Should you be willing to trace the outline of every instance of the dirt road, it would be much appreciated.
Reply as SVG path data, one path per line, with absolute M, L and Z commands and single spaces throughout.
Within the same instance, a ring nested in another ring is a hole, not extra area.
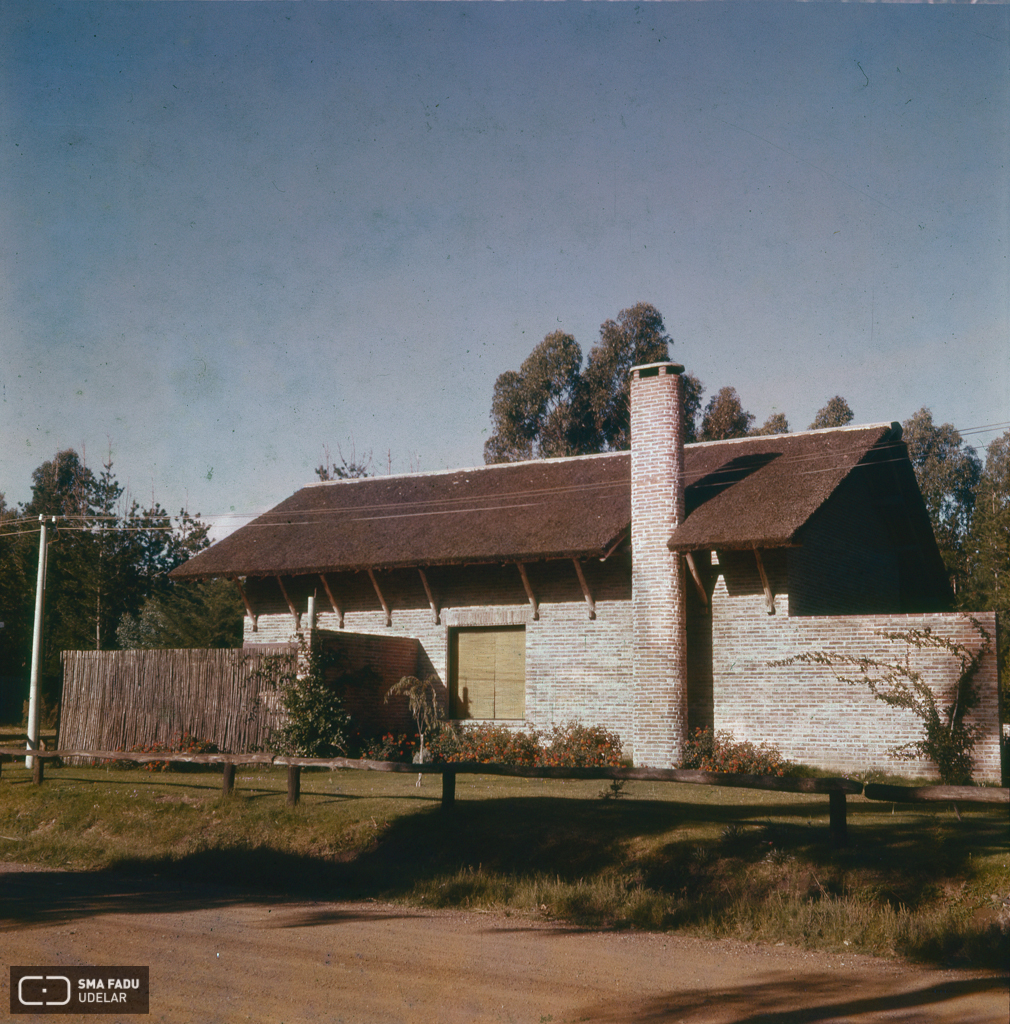
M 151 967 L 150 1020 L 176 1024 L 342 1022 L 349 1024 L 511 1022 L 540 1024 L 582 1021 L 663 1024 L 800 1024 L 804 1022 L 949 1022 L 955 1024 L 1007 1024 L 1009 980 L 979 973 L 927 970 L 875 959 L 636 932 L 604 933 L 573 930 L 555 923 L 496 915 L 421 911 L 380 904 L 312 903 L 159 880 L 25 870 L 9 864 L 0 875 L 0 965 L 132 964 Z M 38 1021 L 81 1020 L 49 1014 Z M 0 993 L 0 1013 L 8 1007 L 9 993 Z M 2 985 L 7 990 L 9 971 L 2 969 Z

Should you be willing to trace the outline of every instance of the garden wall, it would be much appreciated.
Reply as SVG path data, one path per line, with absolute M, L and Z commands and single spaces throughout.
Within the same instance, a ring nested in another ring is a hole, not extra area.
M 840 682 L 830 667 L 802 663 L 776 668 L 771 662 L 806 652 L 823 651 L 866 656 L 883 661 L 905 661 L 924 676 L 942 707 L 951 702 L 959 673 L 958 661 L 943 652 L 918 650 L 880 636 L 882 631 L 929 630 L 977 649 L 981 640 L 967 615 L 954 613 L 789 617 L 784 597 L 773 616 L 763 613 L 763 599 L 755 597 L 713 603 L 713 700 L 715 729 L 732 731 L 736 737 L 767 741 L 779 747 L 788 759 L 839 772 L 878 770 L 903 776 L 936 776 L 936 771 L 929 762 L 901 760 L 891 753 L 892 748 L 923 738 L 922 723 L 912 712 L 887 706 L 873 697 L 866 686 Z M 976 747 L 976 780 L 1000 782 L 1000 766 L 997 661 L 994 650 L 983 662 L 975 680 L 982 701 L 966 720 L 981 727 L 982 735 Z M 973 616 L 996 639 L 996 613 L 988 612 Z M 742 614 L 741 604 L 754 602 L 751 614 Z

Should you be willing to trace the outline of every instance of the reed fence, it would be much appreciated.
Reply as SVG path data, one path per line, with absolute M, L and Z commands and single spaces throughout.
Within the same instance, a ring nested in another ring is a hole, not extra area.
M 63 654 L 63 691 L 58 743 L 65 749 L 121 750 L 158 741 L 173 745 L 184 733 L 216 745 L 219 749 L 242 753 L 265 747 L 271 731 L 281 724 L 276 692 L 263 682 L 259 674 L 265 658 L 277 654 L 294 657 L 289 645 L 259 649 L 68 651 Z

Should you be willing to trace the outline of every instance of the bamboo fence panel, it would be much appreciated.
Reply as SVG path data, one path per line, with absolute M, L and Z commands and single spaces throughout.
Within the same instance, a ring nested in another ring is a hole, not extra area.
M 59 745 L 65 749 L 128 750 L 158 741 L 175 745 L 183 734 L 214 743 L 220 750 L 239 754 L 263 748 L 281 720 L 275 693 L 258 675 L 267 656 L 290 653 L 288 648 L 251 651 L 247 649 L 185 650 L 70 651 L 63 653 L 64 676 Z

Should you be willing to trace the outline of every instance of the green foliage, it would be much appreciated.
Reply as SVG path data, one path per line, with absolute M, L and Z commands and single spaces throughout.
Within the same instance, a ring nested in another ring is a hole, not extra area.
M 711 728 L 695 730 L 686 743 L 680 768 L 724 773 L 781 776 L 789 775 L 794 766 L 774 746 L 764 743 L 756 746 L 748 741 L 735 741 L 731 731 L 714 732 Z
M 39 725 L 42 730 L 51 730 L 56 729 L 59 719 L 60 703 L 45 694 L 39 695 L 38 715 Z M 29 713 L 29 700 L 24 700 L 22 707 L 22 727 L 27 729 Z
M 391 697 L 406 696 L 410 713 L 417 724 L 419 739 L 419 759 L 422 763 L 426 759 L 425 742 L 425 733 L 434 731 L 438 726 L 442 717 L 442 709 L 439 702 L 435 685 L 438 681 L 437 677 L 428 677 L 423 681 L 414 676 L 405 676 L 388 689 L 383 700 L 388 703 Z
M 760 428 L 755 428 L 750 431 L 751 436 L 771 435 L 788 433 L 790 429 L 786 416 L 782 413 L 775 413 L 770 416 Z
M 753 415 L 743 410 L 741 402 L 735 388 L 726 386 L 720 389 L 718 393 L 712 396 L 706 406 L 701 425 L 700 440 L 709 441 L 743 437 L 748 435 L 754 419 Z
M 590 443 L 592 451 L 614 451 L 630 449 L 630 371 L 633 366 L 668 361 L 671 342 L 659 311 L 649 303 L 639 303 L 620 312 L 616 320 L 607 320 L 600 326 L 600 341 L 590 352 L 583 378 L 589 415 L 588 422 L 592 432 Z
M 969 577 L 959 600 L 961 608 L 998 611 L 1003 627 L 999 631 L 997 642 L 1001 684 L 1003 689 L 1002 712 L 1004 722 L 1010 721 L 1010 429 L 989 444 L 975 504 L 972 525 L 966 545 L 969 565 Z
M 380 737 L 364 737 L 357 735 L 352 739 L 351 747 L 356 757 L 367 760 L 411 763 L 418 748 L 417 740 L 405 734 L 387 733 Z
M 683 389 L 682 424 L 685 444 L 695 443 L 699 440 L 698 433 L 698 424 L 703 401 L 704 385 L 696 375 L 687 372 L 682 375 Z
M 974 648 L 933 632 L 929 628 L 894 631 L 877 631 L 877 635 L 916 649 L 947 654 L 959 663 L 959 678 L 942 705 L 920 671 L 911 667 L 907 653 L 904 660 L 884 661 L 862 655 L 824 651 L 806 652 L 772 664 L 782 666 L 800 663 L 820 665 L 831 668 L 839 680 L 854 685 L 865 685 L 875 698 L 892 707 L 908 710 L 919 718 L 923 726 L 924 738 L 895 748 L 892 753 L 900 757 L 926 757 L 937 767 L 942 783 L 949 785 L 966 785 L 971 782 L 974 746 L 980 734 L 979 727 L 966 723 L 965 716 L 981 702 L 974 681 L 982 660 L 992 650 L 993 638 L 975 618 L 969 618 L 979 635 L 978 645 Z M 845 675 L 844 670 L 857 669 L 858 675 Z
M 503 372 L 495 383 L 491 413 L 494 430 L 484 446 L 486 464 L 627 449 L 630 445 L 629 373 L 631 366 L 668 360 L 670 343 L 660 313 L 648 303 L 639 303 L 600 326 L 600 342 L 592 349 L 582 371 L 582 350 L 572 336 L 558 330 L 547 335 L 516 371 Z
M 67 448 L 32 473 L 32 499 L 15 514 L 0 500 L 0 613 L 6 627 L 0 631 L 0 658 L 5 674 L 27 677 L 30 660 L 39 546 L 39 515 L 58 518 L 55 524 L 47 520 L 47 581 L 43 644 L 42 689 L 52 700 L 58 699 L 62 651 L 78 649 L 111 649 L 119 646 L 118 629 L 125 617 L 139 617 L 147 601 L 166 596 L 173 590 L 166 573 L 208 544 L 206 525 L 183 510 L 176 518 L 155 502 L 145 509 L 129 497 L 114 475 L 110 458 L 96 475 L 77 452 Z
M 230 579 L 216 579 L 200 582 L 176 582 L 166 593 L 153 596 L 146 601 L 138 617 L 125 613 L 120 620 L 116 635 L 120 648 L 127 649 L 237 648 L 242 646 L 244 609 L 238 590 Z
M 622 747 L 619 735 L 600 726 L 586 726 L 575 721 L 564 725 L 555 726 L 547 733 L 540 736 L 542 751 L 540 763 L 545 766 L 572 767 L 617 767 L 625 763 L 622 753 Z
M 830 399 L 824 407 L 819 410 L 809 428 L 813 430 L 845 426 L 853 420 L 854 415 L 846 400 L 839 394 Z
M 960 595 L 965 589 L 970 570 L 966 543 L 972 528 L 977 492 L 981 477 L 981 462 L 972 448 L 964 443 L 958 431 L 950 423 L 935 426 L 930 409 L 923 408 L 902 423 L 903 437 L 934 531 L 955 594 Z
M 487 723 L 463 727 L 455 723 L 448 723 L 432 736 L 428 745 L 429 759 L 435 762 L 468 762 L 553 767 L 585 767 L 618 766 L 623 763 L 619 736 L 600 727 L 571 723 L 554 727 L 544 734 L 536 730 L 518 731 Z
M 270 746 L 275 753 L 311 757 L 346 756 L 351 732 L 351 724 L 341 697 L 342 687 L 352 676 L 345 674 L 332 681 L 326 676 L 341 663 L 339 654 L 324 644 L 311 643 L 300 635 L 297 653 L 284 653 L 266 656 L 256 674 L 260 681 L 280 693 L 285 722 L 271 737 Z

